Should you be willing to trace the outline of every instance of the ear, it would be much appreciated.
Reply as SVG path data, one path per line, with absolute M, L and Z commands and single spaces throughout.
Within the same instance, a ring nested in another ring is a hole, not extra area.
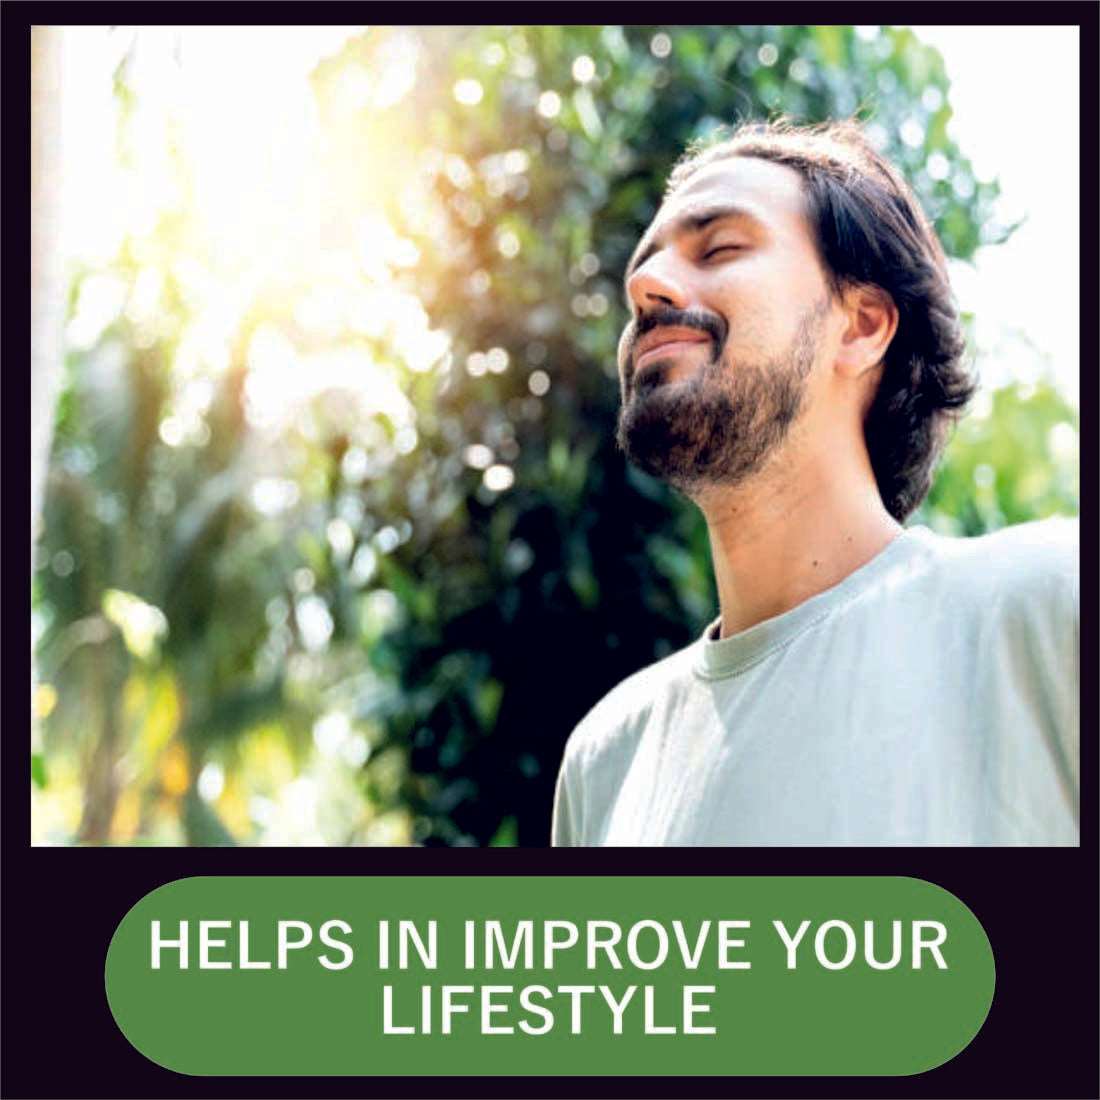
M 857 285 L 845 289 L 841 296 L 841 305 L 847 321 L 836 357 L 836 369 L 842 376 L 854 379 L 877 367 L 882 361 L 898 327 L 898 311 L 893 299 L 885 290 L 873 285 Z

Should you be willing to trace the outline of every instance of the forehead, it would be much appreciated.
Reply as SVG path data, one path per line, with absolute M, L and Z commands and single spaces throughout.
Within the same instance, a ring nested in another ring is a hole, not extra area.
M 658 233 L 703 210 L 728 203 L 741 207 L 772 230 L 808 231 L 802 177 L 792 168 L 759 158 L 747 156 L 733 156 L 720 159 L 698 170 L 663 203 L 646 236 Z

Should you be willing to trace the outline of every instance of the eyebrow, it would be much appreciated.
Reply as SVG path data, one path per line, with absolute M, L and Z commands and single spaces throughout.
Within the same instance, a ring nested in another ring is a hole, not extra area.
M 760 218 L 750 209 L 740 204 L 727 202 L 689 208 L 647 241 L 643 240 L 629 262 L 624 275 L 624 285 L 645 262 L 663 246 L 663 238 L 670 236 L 675 237 L 687 232 L 697 233 L 716 221 L 736 218 L 762 224 Z

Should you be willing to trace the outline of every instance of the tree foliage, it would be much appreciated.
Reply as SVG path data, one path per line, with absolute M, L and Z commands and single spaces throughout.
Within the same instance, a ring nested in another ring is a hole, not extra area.
M 289 787 L 317 746 L 341 743 L 352 783 L 324 788 L 324 837 L 347 843 L 544 844 L 561 747 L 576 721 L 615 682 L 694 638 L 717 608 L 704 526 L 694 508 L 624 462 L 614 445 L 616 343 L 625 317 L 620 280 L 627 256 L 658 207 L 666 173 L 686 144 L 724 123 L 782 113 L 804 121 L 857 114 L 913 182 L 950 255 L 961 259 L 1008 231 L 991 220 L 997 186 L 979 181 L 948 133 L 949 90 L 941 58 L 907 30 L 760 26 L 664 27 L 383 28 L 354 38 L 313 73 L 327 184 L 316 230 L 330 266 L 280 274 L 252 289 L 212 365 L 196 352 L 196 272 L 212 261 L 181 212 L 164 214 L 151 240 L 130 242 L 109 271 L 86 272 L 74 294 L 118 292 L 115 319 L 67 364 L 36 584 L 44 677 L 52 687 L 36 779 L 48 789 L 54 759 L 75 761 L 84 802 L 78 837 L 221 843 L 258 836 L 262 805 Z M 921 519 L 966 534 L 1075 506 L 1073 415 L 1054 391 L 1045 386 L 997 391 L 984 415 L 963 424 Z M 257 420 L 252 380 L 271 361 L 323 378 L 275 429 Z M 199 783 L 212 760 L 225 783 Z

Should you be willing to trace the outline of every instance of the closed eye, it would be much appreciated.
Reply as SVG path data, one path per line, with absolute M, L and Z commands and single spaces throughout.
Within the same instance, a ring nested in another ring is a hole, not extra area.
M 726 244 L 709 250 L 704 253 L 704 259 L 710 259 L 725 253 L 731 253 L 743 250 L 744 245 Z

